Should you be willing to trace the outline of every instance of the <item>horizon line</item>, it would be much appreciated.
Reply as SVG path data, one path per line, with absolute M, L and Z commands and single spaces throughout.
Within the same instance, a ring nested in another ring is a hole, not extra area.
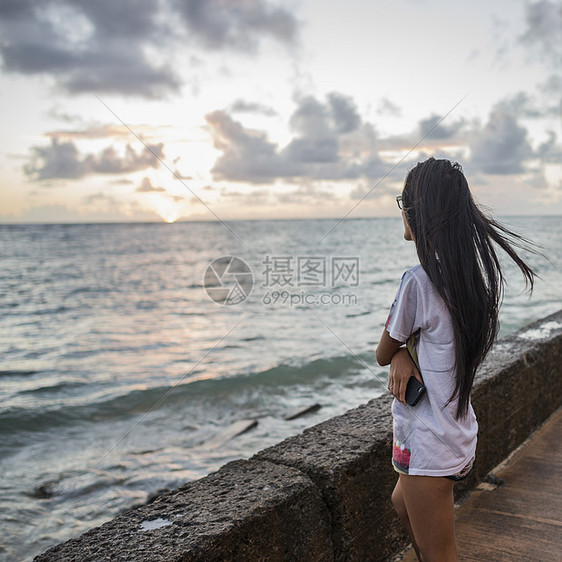
M 159 224 L 210 223 L 233 222 L 260 222 L 283 221 L 299 221 L 322 220 L 341 220 L 340 216 L 334 217 L 290 217 L 282 218 L 278 217 L 266 218 L 247 218 L 225 219 L 223 221 L 215 219 L 181 219 L 169 222 L 164 220 L 157 221 L 137 220 L 131 220 L 127 221 L 121 220 L 93 221 L 50 221 L 0 222 L 0 226 L 11 226 L 16 225 L 20 226 L 33 225 L 83 225 L 122 224 Z M 493 216 L 502 217 L 561 217 L 562 214 L 496 214 Z M 384 216 L 346 217 L 345 220 L 356 220 L 401 219 L 401 216 Z

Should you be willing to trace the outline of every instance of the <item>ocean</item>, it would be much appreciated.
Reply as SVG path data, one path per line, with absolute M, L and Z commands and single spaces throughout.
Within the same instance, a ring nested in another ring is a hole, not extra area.
M 104 224 L 0 225 L 0 506 L 0 560 L 28 560 L 49 547 L 99 525 L 158 492 L 204 476 L 231 460 L 249 457 L 257 451 L 386 392 L 387 368 L 378 367 L 373 354 L 403 272 L 418 262 L 413 244 L 404 240 L 401 218 L 345 220 L 295 220 Z M 546 258 L 529 254 L 526 259 L 540 274 L 532 297 L 522 294 L 523 278 L 512 263 L 502 258 L 508 282 L 500 315 L 502 337 L 561 308 L 562 228 L 560 217 L 498 217 L 503 223 L 541 245 Z M 213 447 L 213 439 L 237 420 L 256 419 L 257 427 Z M 292 410 L 317 404 L 319 409 L 291 420 L 284 419 Z

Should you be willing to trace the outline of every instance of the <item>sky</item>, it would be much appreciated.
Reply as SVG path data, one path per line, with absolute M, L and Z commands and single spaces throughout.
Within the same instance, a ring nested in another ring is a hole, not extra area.
M 562 215 L 562 2 L 513 0 L 450 2 L 427 0 L 345 0 L 95 0 L 0 0 L 0 223 L 151 222 L 197 220 L 370 217 L 399 216 L 395 201 L 408 170 L 431 155 L 461 163 L 477 202 L 497 215 Z

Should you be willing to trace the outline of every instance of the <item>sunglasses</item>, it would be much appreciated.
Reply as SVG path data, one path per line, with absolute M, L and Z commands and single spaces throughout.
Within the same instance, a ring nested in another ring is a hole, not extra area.
M 401 210 L 403 209 L 402 202 L 402 195 L 400 195 L 396 197 L 396 201 L 399 209 Z

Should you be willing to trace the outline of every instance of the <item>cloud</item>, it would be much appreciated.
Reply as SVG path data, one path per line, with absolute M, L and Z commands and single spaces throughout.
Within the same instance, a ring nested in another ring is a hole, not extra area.
M 294 183 L 347 180 L 361 180 L 351 196 L 360 198 L 368 191 L 363 187 L 383 178 L 390 182 L 402 182 L 407 167 L 430 156 L 449 159 L 467 164 L 475 176 L 525 174 L 530 177 L 533 167 L 542 169 L 546 163 L 555 163 L 560 160 L 561 149 L 556 135 L 552 135 L 536 149 L 531 145 L 527 129 L 517 121 L 522 116 L 535 116 L 540 114 L 533 99 L 524 93 L 503 100 L 494 107 L 484 125 L 462 119 L 440 123 L 441 116 L 435 114 L 422 119 L 410 133 L 382 138 L 377 136 L 374 125 L 362 119 L 352 98 L 332 92 L 323 101 L 311 96 L 296 98 L 296 107 L 288 123 L 294 136 L 284 147 L 270 140 L 263 131 L 248 129 L 224 110 L 210 113 L 206 117 L 215 147 L 222 152 L 212 170 L 214 179 L 245 182 L 256 184 L 271 183 L 281 179 Z M 425 136 L 424 141 L 396 167 L 386 160 L 388 153 L 403 153 L 412 149 Z
M 92 173 L 107 174 L 118 174 L 134 172 L 151 167 L 156 169 L 159 165 L 159 159 L 164 158 L 163 149 L 163 142 L 155 145 L 148 145 L 142 148 L 138 153 L 127 144 L 124 157 L 120 157 L 113 146 L 107 147 L 101 152 L 99 156 L 88 155 L 86 158 Z
M 440 140 L 450 139 L 461 129 L 464 124 L 464 120 L 460 120 L 448 124 L 439 122 L 444 118 L 439 115 L 433 115 L 425 119 L 422 119 L 419 123 L 420 137 L 424 138 Z
M 121 185 L 130 185 L 134 183 L 133 180 L 132 180 L 128 178 L 118 178 L 120 179 L 113 180 L 109 182 L 110 184 Z
M 221 197 L 235 200 L 237 204 L 245 207 L 248 206 L 271 205 L 272 201 L 270 192 L 266 189 L 256 189 L 251 192 L 247 193 L 222 188 L 220 192 Z
M 286 44 L 293 44 L 297 37 L 298 24 L 294 16 L 283 8 L 273 6 L 262 0 L 231 0 L 227 2 L 220 0 L 184 0 L 175 4 L 190 35 L 196 39 L 200 44 L 209 49 L 234 48 L 238 50 L 254 52 L 263 37 L 269 37 Z
M 328 100 L 330 107 L 335 130 L 338 133 L 349 133 L 356 130 L 359 127 L 361 120 L 356 107 L 352 99 L 337 93 L 332 93 L 328 95 Z
M 315 183 L 317 182 L 305 181 L 299 186 L 299 188 L 290 192 L 280 193 L 275 194 L 277 200 L 283 204 L 293 204 L 302 205 L 311 204 L 318 205 L 328 201 L 334 201 L 336 198 L 334 192 L 323 188 Z
M 46 112 L 46 116 L 50 117 L 50 118 L 69 123 L 78 122 L 82 122 L 82 116 L 78 114 L 70 114 L 63 111 L 57 106 L 55 106 Z
M 525 92 L 518 92 L 518 93 L 504 99 L 495 104 L 494 110 L 505 113 L 523 117 L 534 118 L 542 116 L 543 111 L 538 108 L 529 94 Z
M 251 183 L 264 183 L 272 181 L 277 177 L 288 177 L 300 174 L 296 166 L 289 168 L 287 163 L 283 162 L 277 151 L 277 146 L 268 141 L 265 134 L 246 130 L 240 123 L 233 120 L 227 112 L 219 110 L 205 116 L 208 124 L 209 124 L 215 147 L 223 152 L 215 164 L 212 170 L 214 177 L 233 181 L 247 181 Z
M 262 38 L 269 37 L 288 46 L 296 41 L 298 24 L 292 14 L 263 0 L 171 0 L 99 0 L 88 2 L 77 0 L 4 0 L 0 5 L 0 51 L 4 71 L 27 75 L 51 75 L 59 87 L 70 93 L 95 92 L 136 96 L 155 99 L 179 92 L 184 81 L 175 71 L 169 55 L 183 47 L 197 45 L 214 50 L 231 48 L 255 53 Z
M 169 66 L 156 64 L 146 55 L 146 47 L 152 44 L 156 46 L 169 36 L 157 12 L 158 3 L 147 0 L 138 0 L 82 2 L 78 0 L 49 0 L 39 3 L 28 0 L 3 2 L 0 8 L 0 29 L 3 39 L 0 50 L 5 71 L 29 75 L 40 74 L 51 74 L 62 88 L 71 93 L 90 92 L 103 92 L 142 96 L 149 98 L 159 97 L 171 91 L 179 91 L 180 80 Z
M 156 168 L 160 165 L 158 158 L 163 159 L 163 143 L 145 146 L 138 153 L 127 144 L 124 156 L 119 156 L 112 145 L 101 151 L 98 155 L 92 154 L 81 156 L 76 146 L 72 141 L 66 142 L 61 142 L 55 137 L 51 139 L 51 144 L 46 146 L 35 146 L 31 147 L 32 154 L 29 162 L 23 166 L 24 173 L 32 180 L 44 180 L 56 178 L 77 179 L 92 174 L 121 174 L 134 172 L 151 167 Z
M 476 132 L 471 145 L 471 155 L 470 162 L 474 171 L 489 174 L 517 174 L 525 171 L 524 163 L 535 155 L 527 137 L 527 130 L 518 124 L 516 117 L 511 114 L 493 110 L 488 121 L 482 130 Z
M 114 138 L 122 138 L 130 136 L 130 132 L 126 127 L 119 125 L 105 124 L 107 125 L 97 125 L 75 130 L 59 130 L 46 132 L 44 136 L 51 138 L 81 138 L 85 139 Z
M 99 202 L 104 202 L 116 206 L 119 204 L 119 201 L 113 197 L 104 193 L 100 190 L 99 192 L 82 197 L 82 203 L 89 205 Z
M 293 180 L 299 178 L 340 180 L 362 177 L 381 177 L 389 167 L 381 161 L 375 149 L 375 136 L 373 127 L 368 123 L 362 122 L 352 99 L 336 93 L 331 93 L 324 104 L 311 96 L 301 97 L 289 123 L 295 137 L 283 148 L 271 142 L 263 132 L 246 129 L 240 122 L 236 121 L 224 110 L 216 111 L 206 116 L 215 147 L 223 153 L 215 163 L 212 172 L 216 179 L 257 183 L 267 183 L 282 178 Z
M 156 187 L 152 185 L 150 180 L 149 178 L 145 176 L 142 180 L 140 185 L 139 185 L 135 191 L 138 192 L 166 192 L 165 188 L 161 187 Z
M 230 107 L 230 111 L 233 113 L 252 113 L 261 114 L 267 116 L 276 116 L 278 113 L 274 109 L 263 104 L 258 103 L 254 102 L 248 102 L 242 99 L 238 99 L 233 102 Z
M 560 113 L 560 100 L 559 95 L 561 86 L 559 77 L 553 75 L 544 83 L 537 87 L 538 97 L 532 96 L 526 92 L 522 91 L 505 98 L 501 100 L 494 105 L 494 110 L 520 117 L 534 119 L 545 117 L 557 117 Z
M 562 58 L 562 2 L 559 1 L 541 0 L 534 3 L 528 3 L 526 6 L 526 30 L 520 37 L 520 41 L 526 46 L 534 46 L 539 54 L 543 56 L 545 61 L 559 68 Z
M 548 135 L 549 137 L 546 141 L 539 145 L 536 152 L 537 157 L 544 163 L 560 164 L 562 161 L 562 145 L 558 142 L 556 134 L 553 131 L 549 131 Z
M 175 170 L 174 168 L 173 175 L 174 179 L 179 180 L 192 180 L 193 178 L 193 176 L 187 175 L 185 175 L 176 168 Z
M 88 172 L 88 167 L 85 160 L 80 157 L 77 147 L 72 142 L 60 143 L 57 138 L 53 138 L 50 146 L 43 147 L 37 146 L 31 147 L 32 156 L 29 163 L 23 166 L 24 173 L 32 179 L 41 180 L 56 178 L 61 178 L 76 179 L 85 176 Z
M 383 98 L 380 102 L 376 112 L 380 115 L 389 115 L 394 117 L 398 117 L 402 115 L 402 111 L 400 107 L 387 98 Z

